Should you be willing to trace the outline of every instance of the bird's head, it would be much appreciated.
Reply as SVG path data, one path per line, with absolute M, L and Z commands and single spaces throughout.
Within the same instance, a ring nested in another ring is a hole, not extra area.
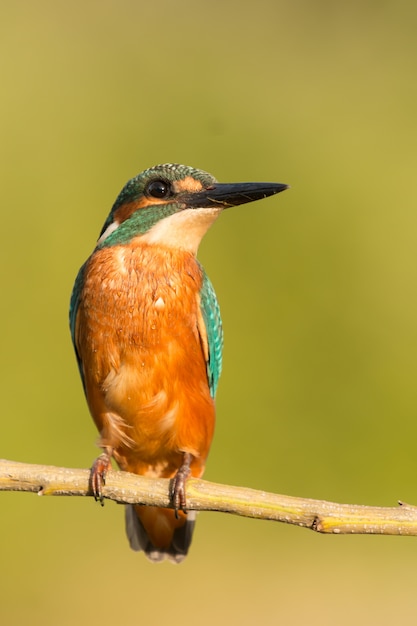
M 120 192 L 104 225 L 97 244 L 98 248 L 127 243 L 139 237 L 142 242 L 160 244 L 187 250 L 195 254 L 202 238 L 211 225 L 225 208 L 254 201 L 280 192 L 286 189 L 287 185 L 276 183 L 246 183 L 220 184 L 207 172 L 187 166 L 175 164 L 163 164 L 146 170 L 129 181 Z

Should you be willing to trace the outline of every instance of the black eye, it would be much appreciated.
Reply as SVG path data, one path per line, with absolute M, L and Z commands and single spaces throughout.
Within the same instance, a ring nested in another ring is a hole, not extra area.
M 162 180 L 153 180 L 147 185 L 146 190 L 146 194 L 153 197 L 158 198 L 165 198 L 170 196 L 172 192 L 171 186 L 169 182 Z

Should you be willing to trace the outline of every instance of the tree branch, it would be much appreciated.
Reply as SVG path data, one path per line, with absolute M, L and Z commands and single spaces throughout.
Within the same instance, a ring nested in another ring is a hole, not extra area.
M 417 507 L 402 503 L 397 507 L 381 507 L 343 504 L 268 493 L 251 489 L 219 484 L 192 478 L 186 484 L 187 506 L 188 510 L 220 511 L 257 519 L 273 520 L 312 529 L 321 533 L 356 534 L 417 535 Z M 90 470 L 73 469 L 21 463 L 0 459 L 0 491 L 22 491 L 33 492 L 44 495 L 93 496 L 89 484 Z M 108 471 L 103 492 L 105 498 L 121 503 L 132 503 L 171 508 L 168 480 L 143 477 L 119 471 Z

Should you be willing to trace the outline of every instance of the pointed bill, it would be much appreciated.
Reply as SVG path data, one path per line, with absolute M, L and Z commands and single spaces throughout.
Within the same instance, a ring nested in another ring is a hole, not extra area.
M 186 194 L 180 199 L 190 208 L 226 208 L 251 202 L 271 196 L 281 192 L 287 189 L 289 185 L 278 183 L 237 183 L 227 184 L 215 183 L 209 188 L 201 192 Z

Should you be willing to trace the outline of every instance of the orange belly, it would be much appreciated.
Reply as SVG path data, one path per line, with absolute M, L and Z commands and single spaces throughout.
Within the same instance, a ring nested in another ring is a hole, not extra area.
M 206 366 L 206 334 L 200 311 L 199 296 L 203 274 L 193 255 L 154 245 L 110 246 L 94 253 L 88 264 L 76 322 L 76 344 L 82 363 L 87 399 L 91 413 L 100 432 L 100 445 L 112 453 L 121 469 L 143 475 L 172 478 L 181 465 L 185 451 L 192 454 L 191 475 L 202 476 L 213 434 L 215 417 L 214 401 L 210 394 Z M 146 531 L 155 547 L 162 548 L 169 544 L 174 530 L 185 522 L 184 516 L 175 519 L 171 510 L 159 511 L 136 506 Z

